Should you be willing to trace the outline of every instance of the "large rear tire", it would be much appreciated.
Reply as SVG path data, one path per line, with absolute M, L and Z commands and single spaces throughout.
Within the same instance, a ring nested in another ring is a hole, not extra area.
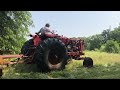
M 48 72 L 54 70 L 62 70 L 64 69 L 67 62 L 67 50 L 63 42 L 62 44 L 62 41 L 54 38 L 53 38 L 49 38 L 45 40 L 40 43 L 39 44 L 39 45 L 36 50 L 34 57 L 37 64 L 38 68 L 41 72 Z

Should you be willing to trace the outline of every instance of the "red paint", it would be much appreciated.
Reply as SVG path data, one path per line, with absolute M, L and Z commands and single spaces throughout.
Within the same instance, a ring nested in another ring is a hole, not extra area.
M 79 39 L 75 39 L 69 38 L 62 36 L 57 35 L 59 34 L 47 34 L 49 33 L 45 34 L 47 36 L 45 37 L 52 38 L 56 38 L 60 40 L 67 46 L 67 45 L 71 45 L 71 42 L 73 46 L 74 44 L 74 47 L 70 48 L 74 50 L 74 49 L 77 51 L 73 51 L 71 49 L 69 53 L 68 51 L 68 56 L 70 56 L 74 58 L 78 58 L 76 59 L 80 58 L 81 55 L 84 55 L 83 51 L 84 49 L 84 40 Z M 38 45 L 42 40 L 39 35 L 35 34 L 37 35 L 30 35 L 33 37 L 34 45 L 37 46 L 38 46 Z M 26 57 L 28 56 L 18 55 L 0 55 L 0 57 L 4 58 L 2 59 L 11 58 L 19 58 Z
M 34 40 L 34 45 L 37 46 L 38 46 L 38 45 L 41 40 L 40 36 L 36 35 L 32 35 L 32 36 Z

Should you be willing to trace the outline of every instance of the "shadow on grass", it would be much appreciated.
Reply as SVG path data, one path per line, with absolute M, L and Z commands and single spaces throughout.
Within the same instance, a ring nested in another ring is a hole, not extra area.
M 35 64 L 17 64 L 15 65 L 14 65 L 4 69 L 4 73 L 2 77 L 2 79 L 48 79 L 49 78 L 47 74 L 45 74 L 38 72 L 38 70 Z
M 15 71 L 15 72 L 20 73 L 26 73 L 35 72 L 39 72 L 37 67 L 36 64 L 17 64 L 11 67 L 13 67 Z

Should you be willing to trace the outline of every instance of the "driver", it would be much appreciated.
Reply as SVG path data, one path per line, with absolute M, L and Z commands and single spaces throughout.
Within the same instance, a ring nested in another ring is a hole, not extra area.
M 39 33 L 43 34 L 46 33 L 50 33 L 48 32 L 52 33 L 52 32 L 49 27 L 50 27 L 50 24 L 48 23 L 46 23 L 44 27 L 42 27 L 38 33 L 39 35 Z

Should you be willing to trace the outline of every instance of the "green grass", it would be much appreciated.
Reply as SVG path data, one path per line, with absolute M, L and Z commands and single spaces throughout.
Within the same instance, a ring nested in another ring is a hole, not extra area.
M 120 55 L 118 54 L 113 54 L 107 53 L 101 52 L 103 53 L 92 51 L 85 51 L 86 57 L 91 57 L 93 59 L 94 63 L 94 67 L 90 68 L 86 68 L 82 66 L 83 61 L 81 60 L 82 61 L 78 61 L 72 60 L 67 66 L 66 64 L 66 68 L 62 71 L 53 71 L 49 73 L 41 73 L 37 71 L 36 65 L 31 64 L 33 65 L 20 64 L 12 66 L 8 67 L 10 68 L 5 68 L 3 72 L 4 72 L 3 77 L 2 75 L 2 79 L 120 79 Z

